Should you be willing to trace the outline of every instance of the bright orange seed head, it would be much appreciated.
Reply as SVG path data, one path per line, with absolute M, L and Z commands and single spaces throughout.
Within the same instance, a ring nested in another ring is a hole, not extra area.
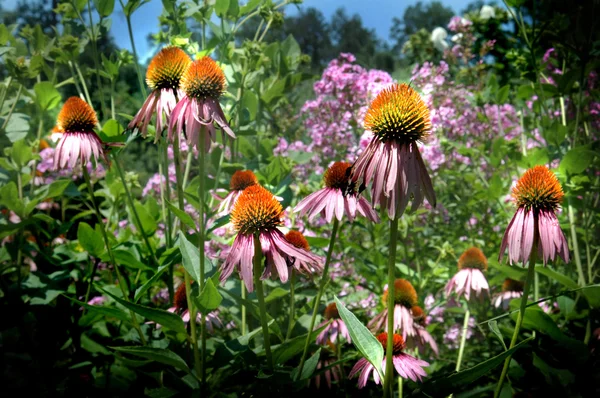
M 98 122 L 96 115 L 94 111 L 89 104 L 77 96 L 73 96 L 66 101 L 59 113 L 57 119 L 57 125 L 58 131 L 65 132 L 88 132 L 93 131 Z
M 325 186 L 329 188 L 336 188 L 345 191 L 348 186 L 349 178 L 349 170 L 352 165 L 347 162 L 335 162 L 329 167 L 325 173 L 324 178 Z
M 188 97 L 198 99 L 204 99 L 208 98 L 217 99 L 222 95 L 225 89 L 225 76 L 222 70 L 216 62 L 211 58 L 206 56 L 191 63 L 183 75 L 182 80 L 182 88 Z
M 410 309 L 411 308 L 417 305 L 417 293 L 411 283 L 405 279 L 395 279 L 394 290 L 395 304 L 398 304 Z M 385 307 L 387 305 L 388 295 L 388 289 L 383 292 L 382 300 Z
M 371 104 L 366 114 L 364 123 L 366 128 L 381 140 L 386 141 L 391 140 L 395 140 L 401 143 L 409 143 L 422 140 L 428 136 L 432 127 L 430 119 L 430 113 L 427 106 L 420 96 L 413 88 L 406 84 L 395 84 L 381 91 Z
M 515 186 L 512 191 L 512 195 L 518 207 L 524 207 L 528 210 L 556 210 L 562 201 L 564 195 L 560 184 L 554 173 L 553 173 L 545 166 L 535 166 L 524 173 Z
M 334 319 L 338 319 L 340 318 L 339 311 L 338 311 L 336 303 L 331 303 L 325 308 L 324 313 L 324 315 L 327 320 Z
M 247 234 L 253 234 L 267 230 L 271 230 L 282 224 L 283 209 L 278 200 L 266 189 L 259 185 L 254 185 L 245 189 L 236 201 L 231 213 L 231 220 L 234 226 L 240 233 Z
M 285 236 L 286 240 L 294 246 L 305 250 L 308 251 L 310 248 L 309 244 L 307 240 L 304 236 L 303 234 L 298 231 L 294 230 L 290 230 Z
M 170 46 L 162 49 L 151 61 L 148 67 L 146 75 L 146 81 L 149 87 L 153 89 L 178 89 L 180 85 L 180 81 L 183 74 L 191 63 L 191 59 L 184 51 L 177 47 Z
M 481 270 L 487 270 L 488 265 L 488 261 L 483 252 L 479 249 L 475 247 L 472 247 L 463 252 L 458 261 L 458 269 L 475 268 Z
M 414 320 L 418 322 L 418 323 L 422 323 L 423 320 L 424 322 L 425 315 L 423 310 L 420 306 L 416 305 L 411 308 L 411 312 Z
M 235 171 L 230 181 L 230 190 L 235 191 L 242 191 L 246 188 L 253 185 L 257 185 L 258 183 L 257 177 L 255 175 L 251 170 L 239 170 Z
M 393 336 L 393 355 L 397 355 L 400 354 L 405 347 L 405 343 L 403 338 L 401 335 L 395 334 Z M 387 346 L 387 341 L 388 335 L 385 331 L 377 336 L 377 340 L 381 343 L 384 348 L 384 351 Z
M 503 283 L 502 288 L 503 293 L 504 292 L 513 291 L 518 292 L 522 292 L 524 287 L 524 283 L 523 282 L 508 278 L 507 277 Z

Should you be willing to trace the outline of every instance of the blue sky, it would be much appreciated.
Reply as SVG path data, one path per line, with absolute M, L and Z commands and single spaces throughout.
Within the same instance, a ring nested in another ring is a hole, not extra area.
M 396 16 L 401 17 L 406 7 L 416 3 L 418 0 L 305 0 L 301 7 L 314 7 L 321 10 L 328 20 L 338 7 L 344 7 L 348 15 L 359 14 L 365 26 L 374 29 L 380 38 L 389 40 L 389 32 L 392 25 L 392 18 Z M 149 45 L 147 39 L 148 34 L 158 31 L 158 17 L 162 11 L 162 0 L 152 0 L 144 5 L 133 14 L 132 22 L 136 47 L 142 61 L 144 61 L 153 54 L 156 50 Z M 111 32 L 119 46 L 131 50 L 125 17 L 118 1 L 116 1 L 115 10 L 112 16 L 113 20 Z M 471 0 L 442 0 L 443 3 L 451 8 L 457 13 L 464 9 Z M 2 6 L 6 9 L 12 9 L 18 0 L 2 0 Z M 290 15 L 297 13 L 297 7 L 292 5 L 287 7 L 285 12 Z M 427 0 L 422 1 L 427 4 Z

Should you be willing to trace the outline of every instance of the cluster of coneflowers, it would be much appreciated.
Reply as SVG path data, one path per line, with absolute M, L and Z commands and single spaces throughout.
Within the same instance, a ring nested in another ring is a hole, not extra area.
M 326 285 L 336 237 L 345 215 L 350 223 L 359 215 L 373 222 L 380 222 L 376 206 L 390 219 L 390 237 L 388 257 L 388 284 L 382 298 L 384 310 L 367 325 L 386 350 L 382 375 L 365 357 L 358 361 L 349 376 L 359 375 L 359 387 L 364 387 L 371 372 L 376 383 L 384 380 L 384 395 L 390 395 L 393 369 L 402 377 L 418 381 L 424 376 L 427 363 L 405 352 L 407 347 L 416 347 L 415 354 L 427 345 L 437 354 L 437 345 L 424 326 L 424 312 L 418 304 L 417 292 L 408 280 L 396 279 L 395 262 L 398 222 L 410 202 L 414 212 L 426 198 L 433 207 L 436 201 L 433 185 L 419 151 L 418 144 L 427 140 L 431 132 L 429 109 L 420 96 L 409 84 L 393 84 L 375 97 L 366 114 L 363 126 L 373 134 L 371 141 L 353 164 L 342 161 L 333 163 L 324 175 L 325 187 L 299 202 L 295 211 L 310 218 L 321 216 L 333 227 L 325 261 L 311 252 L 306 239 L 296 230 L 285 235 L 280 229 L 284 213 L 278 198 L 261 185 L 251 170 L 238 171 L 232 176 L 229 195 L 220 203 L 219 213 L 228 214 L 237 233 L 230 252 L 220 267 L 222 282 L 237 272 L 247 291 L 257 291 L 267 362 L 273 368 L 262 284 L 263 279 L 278 277 L 283 284 L 296 272 L 307 274 L 322 274 L 314 302 L 309 332 L 314 330 L 318 309 Z M 223 138 L 236 138 L 218 102 L 225 89 L 225 75 L 216 62 L 207 56 L 195 61 L 177 47 L 166 47 L 150 62 L 146 81 L 153 90 L 128 127 L 145 135 L 154 116 L 157 142 L 165 130 L 174 150 L 184 138 L 189 146 L 197 146 L 202 178 L 204 154 L 216 140 L 216 127 L 223 131 Z M 522 321 L 537 255 L 542 258 L 544 265 L 558 256 L 569 262 L 568 248 L 555 214 L 563 195 L 556 176 L 543 165 L 527 171 L 514 188 L 513 195 L 518 208 L 505 233 L 501 248 L 500 260 L 507 248 L 510 262 L 529 263 L 528 277 L 522 289 L 521 307 L 511 346 L 515 344 Z M 77 96 L 66 101 L 58 116 L 57 130 L 63 133 L 56 150 L 55 168 L 86 166 L 92 161 L 108 160 L 103 143 L 95 132 L 98 122 L 93 109 Z M 467 301 L 485 294 L 490 289 L 483 273 L 487 267 L 487 260 L 480 249 L 472 248 L 463 253 L 458 262 L 459 271 L 447 284 L 446 293 L 465 297 Z M 317 343 L 326 346 L 340 343 L 340 336 L 350 343 L 350 335 L 336 308 L 330 304 L 325 311 L 325 319 Z M 192 280 L 186 271 L 185 281 L 175 294 L 175 306 L 170 310 L 190 319 L 196 319 L 198 314 L 190 297 Z M 200 280 L 196 281 L 203 287 L 204 213 L 202 183 L 200 190 Z M 205 356 L 205 323 L 220 325 L 218 321 L 201 316 L 202 356 Z M 297 374 L 302 374 L 310 341 L 308 332 Z M 195 358 L 198 351 L 195 321 L 190 323 Z M 113 262 L 110 245 L 103 229 L 106 247 Z M 142 332 L 132 316 L 141 341 L 145 343 Z M 84 167 L 84 174 L 93 200 L 91 184 Z M 508 364 L 508 358 L 499 383 L 500 389 Z M 330 373 L 328 381 L 339 378 L 339 373 Z M 182 189 L 178 194 L 179 204 L 183 205 Z M 123 296 L 127 297 L 124 284 L 120 281 Z M 103 219 L 95 205 L 100 224 Z M 205 370 L 196 362 L 196 370 Z

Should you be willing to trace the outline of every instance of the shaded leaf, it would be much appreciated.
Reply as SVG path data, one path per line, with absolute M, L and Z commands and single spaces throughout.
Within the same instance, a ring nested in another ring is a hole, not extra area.
M 119 352 L 131 354 L 172 366 L 178 369 L 190 372 L 189 368 L 185 362 L 180 356 L 168 349 L 158 348 L 147 346 L 143 347 L 135 346 L 129 347 L 109 347 L 112 349 Z

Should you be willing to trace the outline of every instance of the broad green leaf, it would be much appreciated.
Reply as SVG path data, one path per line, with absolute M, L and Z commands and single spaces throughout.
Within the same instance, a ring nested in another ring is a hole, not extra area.
M 47 82 L 39 82 L 34 85 L 34 90 L 36 94 L 36 102 L 42 110 L 49 110 L 54 108 L 60 103 L 61 97 L 59 92 L 51 82 L 45 81 Z
M 96 257 L 100 257 L 105 250 L 105 245 L 102 236 L 88 224 L 84 222 L 80 222 L 78 226 L 77 235 L 79 243 L 90 255 Z
M 534 269 L 538 273 L 546 276 L 551 279 L 553 279 L 566 287 L 570 289 L 576 289 L 580 286 L 577 283 L 568 277 L 558 272 L 553 270 L 547 266 L 541 267 L 539 266 Z
M 62 179 L 52 182 L 48 187 L 48 188 L 47 192 L 44 197 L 46 199 L 53 198 L 61 196 L 66 189 L 72 182 L 72 180 Z
M 186 270 L 192 277 L 196 281 L 200 281 L 200 275 L 199 268 L 200 264 L 199 251 L 197 246 L 191 243 L 181 231 L 179 231 L 179 237 L 178 244 L 181 252 L 183 265 Z
M 30 127 L 29 121 L 30 117 L 27 115 L 20 113 L 13 113 L 11 118 L 9 120 L 5 130 L 7 138 L 13 143 L 17 141 L 26 137 L 29 131 Z
M 420 389 L 414 393 L 421 392 L 431 396 L 446 396 L 452 393 L 459 392 L 472 387 L 472 383 L 483 376 L 487 374 L 503 363 L 505 359 L 516 351 L 526 346 L 532 338 L 521 342 L 512 348 L 498 355 L 460 372 L 454 372 L 446 376 L 437 377 L 422 384 Z
M 198 230 L 196 223 L 190 215 L 184 211 L 180 209 L 171 203 L 167 201 L 167 205 L 171 210 L 177 217 L 182 222 L 188 227 L 196 231 Z
M 318 364 L 318 361 L 320 356 L 321 348 L 319 348 L 305 363 L 303 368 L 302 373 L 298 379 L 299 366 L 294 369 L 291 374 L 291 378 L 296 381 L 309 379 L 313 374 Z
M 21 168 L 31 161 L 34 157 L 32 149 L 24 140 L 19 140 L 13 144 L 11 151 L 11 157 L 20 169 Z
M 238 17 L 240 10 L 238 0 L 229 0 L 229 6 L 227 11 L 227 15 L 228 15 L 230 19 L 234 20 Z
M 109 347 L 112 349 L 119 352 L 131 354 L 158 362 L 175 367 L 177 369 L 190 372 L 190 369 L 182 358 L 171 350 L 146 346 L 144 347 L 134 346 L 128 347 Z
M 112 137 L 121 136 L 124 130 L 122 126 L 114 119 L 110 119 L 104 124 L 102 128 L 102 132 L 108 137 Z
M 143 229 L 143 233 L 147 236 L 153 235 L 157 228 L 157 222 L 140 202 L 135 201 L 134 205 L 140 220 L 142 229 Z M 130 220 L 136 220 L 134 215 L 131 214 Z M 137 221 L 133 224 L 137 226 Z M 139 232 L 142 233 L 142 231 Z
M 250 121 L 255 120 L 258 109 L 258 103 L 259 101 L 257 95 L 253 91 L 247 90 L 243 93 L 242 104 L 242 108 L 247 110 L 250 116 Z
M 263 101 L 267 104 L 269 104 L 275 99 L 283 95 L 285 89 L 286 83 L 286 79 L 278 79 L 266 90 L 262 96 Z
M 563 158 L 560 163 L 559 170 L 566 174 L 577 174 L 581 173 L 587 169 L 591 163 L 596 153 L 587 146 L 582 146 L 571 149 Z
M 252 11 L 260 4 L 262 0 L 248 0 L 244 6 L 240 7 L 240 16 L 244 16 Z
M 208 278 L 203 289 L 195 301 L 200 311 L 201 312 L 206 315 L 211 311 L 218 308 L 223 298 L 215 286 L 212 279 Z
M 230 4 L 230 0 L 216 0 L 214 7 L 215 11 L 215 12 L 219 17 L 223 18 L 226 14 L 229 8 Z
M 99 14 L 103 17 L 107 17 L 111 15 L 113 11 L 115 3 L 115 0 L 94 0 L 94 3 Z
M 155 274 L 145 283 L 135 291 L 134 302 L 138 302 L 141 297 L 149 288 L 153 286 L 156 281 L 159 280 L 163 273 L 168 270 L 169 266 L 170 265 L 164 265 L 159 267 Z
M 152 308 L 132 303 L 116 296 L 104 290 L 105 294 L 111 297 L 120 304 L 134 312 L 144 317 L 178 333 L 186 334 L 187 333 L 185 325 L 181 317 L 178 315 L 164 310 Z
M 279 345 L 273 347 L 273 359 L 276 364 L 284 364 L 291 359 L 297 355 L 302 352 L 306 339 L 306 334 L 305 334 L 286 341 Z M 317 337 L 327 325 L 323 325 L 312 332 L 309 340 L 311 343 L 315 341 Z
M 499 340 L 503 346 L 506 351 L 507 349 L 506 345 L 505 343 L 501 332 L 499 328 L 496 320 L 492 320 L 488 322 L 488 325 L 490 329 L 496 336 Z
M 506 85 L 502 87 L 496 92 L 496 104 L 505 104 L 508 99 L 509 94 L 510 90 L 510 85 Z
M 104 316 L 117 319 L 123 321 L 128 322 L 132 321 L 129 315 L 118 308 L 96 305 L 90 305 L 65 295 L 63 296 L 75 303 L 83 307 L 87 310 L 92 313 L 97 313 Z
M 289 291 L 284 289 L 280 287 L 277 287 L 271 291 L 267 296 L 265 299 L 265 303 L 268 303 L 279 298 L 289 296 Z
M 113 254 L 116 262 L 121 265 L 131 268 L 143 270 L 152 270 L 152 268 L 138 260 L 130 250 L 121 248 L 113 250 Z M 105 260 L 109 260 L 108 258 Z
M 361 353 L 375 368 L 383 380 L 383 372 L 381 367 L 383 362 L 384 352 L 382 345 L 377 339 L 356 317 L 353 313 L 346 309 L 343 303 L 335 295 L 334 299 L 340 316 L 348 328 L 353 344 Z
M 586 298 L 591 307 L 596 308 L 600 307 L 600 287 L 598 286 L 590 286 L 592 287 L 587 287 L 581 291 Z

